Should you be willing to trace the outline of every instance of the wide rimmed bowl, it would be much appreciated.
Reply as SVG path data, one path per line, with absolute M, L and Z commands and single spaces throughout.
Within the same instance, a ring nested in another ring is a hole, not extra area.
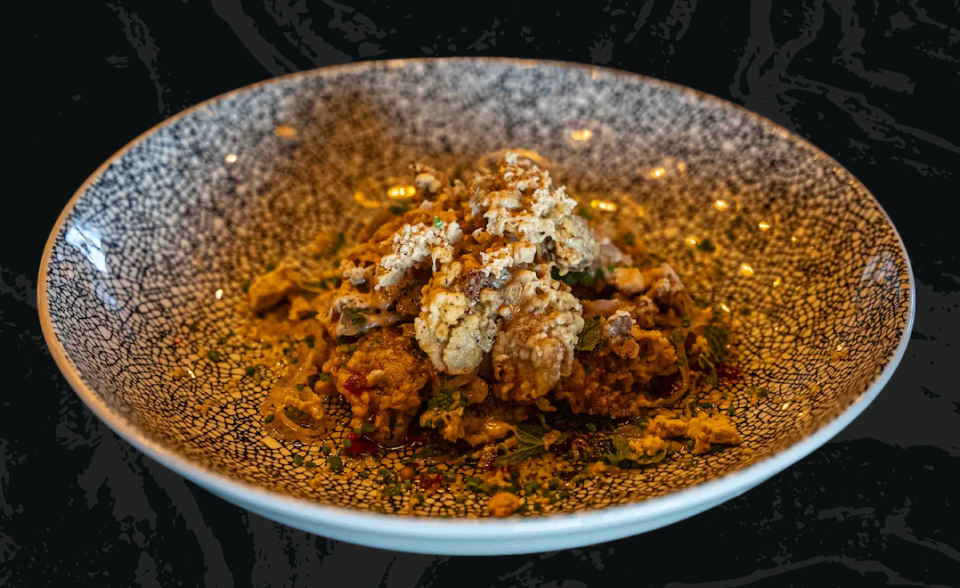
M 429 59 L 361 63 L 312 71 L 260 83 L 200 104 L 150 130 L 116 154 L 88 179 L 67 206 L 49 237 L 39 276 L 39 309 L 44 335 L 61 370 L 85 403 L 112 429 L 144 453 L 227 500 L 277 521 L 330 537 L 390 549 L 447 554 L 496 554 L 554 550 L 633 535 L 686 518 L 742 493 L 817 449 L 862 412 L 889 379 L 905 350 L 914 310 L 913 280 L 905 248 L 886 214 L 865 188 L 830 157 L 768 120 L 706 94 L 624 72 L 572 64 L 501 59 Z M 482 499 L 459 503 L 443 490 L 413 508 L 407 495 L 374 501 L 370 480 L 326 478 L 311 485 L 313 474 L 290 458 L 299 448 L 265 443 L 257 412 L 270 382 L 237 377 L 259 352 L 235 346 L 214 362 L 202 354 L 229 330 L 245 326 L 250 318 L 236 310 L 244 281 L 332 226 L 349 236 L 376 199 L 356 195 L 364 186 L 389 185 L 415 160 L 452 168 L 507 147 L 533 150 L 545 157 L 555 177 L 585 204 L 609 194 L 633 199 L 641 205 L 635 223 L 647 246 L 676 260 L 682 274 L 714 265 L 722 277 L 709 294 L 720 311 L 734 313 L 741 324 L 742 378 L 720 384 L 733 398 L 745 443 L 701 458 L 621 473 L 604 483 L 588 483 L 543 512 L 505 519 L 487 518 Z M 751 386 L 763 386 L 770 393 L 759 399 Z M 709 238 L 714 247 L 695 247 Z

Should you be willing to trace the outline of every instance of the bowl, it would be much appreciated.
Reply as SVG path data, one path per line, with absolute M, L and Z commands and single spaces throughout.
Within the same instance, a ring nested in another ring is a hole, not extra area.
M 140 136 L 96 170 L 71 199 L 48 239 L 39 274 L 39 310 L 44 336 L 60 369 L 85 404 L 114 431 L 145 454 L 230 502 L 285 524 L 336 539 L 389 549 L 440 554 L 507 554 L 576 547 L 644 532 L 699 513 L 755 486 L 821 446 L 860 414 L 885 385 L 903 355 L 914 316 L 914 286 L 906 249 L 887 215 L 866 189 L 831 157 L 767 119 L 707 94 L 621 71 L 557 62 L 469 58 L 370 62 L 314 70 L 249 86 L 190 108 Z M 638 202 L 636 227 L 651 248 L 679 260 L 681 274 L 713 265 L 722 277 L 714 287 L 714 304 L 742 323 L 742 378 L 721 385 L 733 399 L 744 443 L 689 462 L 673 461 L 592 482 L 540 512 L 500 519 L 487 517 L 483 500 L 455 501 L 450 493 L 438 492 L 414 507 L 407 496 L 376 500 L 367 479 L 326 479 L 320 483 L 292 455 L 304 449 L 265 440 L 258 411 L 270 382 L 238 378 L 256 353 L 238 346 L 212 360 L 203 352 L 225 333 L 243 328 L 251 319 L 237 308 L 248 278 L 311 240 L 323 228 L 338 227 L 349 241 L 369 207 L 385 205 L 367 195 L 395 182 L 415 160 L 454 170 L 505 148 L 534 150 L 559 182 L 584 203 L 612 194 Z M 690 253 L 700 244 L 710 238 L 710 254 Z

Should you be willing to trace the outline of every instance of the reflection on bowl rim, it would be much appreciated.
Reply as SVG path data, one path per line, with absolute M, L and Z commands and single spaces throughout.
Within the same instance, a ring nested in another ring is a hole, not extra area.
M 842 430 L 867 407 L 889 381 L 905 352 L 915 318 L 916 288 L 912 267 L 903 240 L 887 213 L 868 189 L 841 165 L 809 142 L 766 118 L 732 102 L 690 88 L 622 70 L 561 61 L 506 58 L 454 57 L 370 61 L 315 69 L 264 80 L 212 98 L 177 113 L 136 137 L 99 166 L 73 195 L 58 218 L 48 238 L 41 263 L 38 284 L 38 309 L 43 335 L 53 357 L 72 388 L 97 417 L 127 442 L 158 462 L 232 502 L 253 505 L 257 510 L 280 516 L 296 527 L 298 521 L 324 527 L 331 538 L 382 546 L 364 535 L 399 537 L 417 536 L 418 543 L 469 538 L 470 542 L 510 538 L 505 550 L 494 544 L 482 550 L 460 549 L 452 542 L 434 553 L 526 553 L 530 551 L 508 547 L 524 539 L 537 540 L 542 551 L 550 535 L 564 529 L 577 531 L 546 548 L 573 547 L 586 544 L 575 537 L 598 533 L 590 542 L 622 538 L 637 533 L 636 526 L 652 522 L 645 531 L 664 526 L 690 515 L 668 517 L 672 513 L 697 513 L 735 497 L 810 454 Z M 885 367 L 865 391 L 835 418 L 786 448 L 743 468 L 696 485 L 634 503 L 604 507 L 570 514 L 554 514 L 532 517 L 449 519 L 376 513 L 319 503 L 269 490 L 210 469 L 144 436 L 133 423 L 109 408 L 80 377 L 55 334 L 46 293 L 48 264 L 56 238 L 75 203 L 111 163 L 119 159 L 133 146 L 161 128 L 243 92 L 300 77 L 324 77 L 360 70 L 457 61 L 500 64 L 526 68 L 547 67 L 590 71 L 593 79 L 608 77 L 633 80 L 638 83 L 657 86 L 740 111 L 772 131 L 833 164 L 855 182 L 866 197 L 872 198 L 896 236 L 907 268 L 910 301 L 909 314 L 901 339 Z

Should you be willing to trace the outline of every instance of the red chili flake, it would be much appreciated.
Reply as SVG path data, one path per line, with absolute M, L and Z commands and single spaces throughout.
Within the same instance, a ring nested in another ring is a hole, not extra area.
M 442 475 L 438 474 L 421 474 L 418 481 L 421 488 L 426 491 L 432 491 L 438 489 L 442 483 Z
M 358 395 L 367 390 L 366 377 L 358 373 L 354 372 L 346 379 L 344 386 L 347 392 L 354 395 Z
M 379 445 L 375 441 L 352 432 L 347 435 L 351 442 L 350 446 L 345 448 L 341 449 L 341 453 L 353 457 L 363 454 L 370 454 L 375 452 L 379 449 Z
M 716 371 L 718 378 L 730 380 L 735 380 L 739 378 L 741 374 L 740 370 L 733 366 L 722 363 L 716 364 Z

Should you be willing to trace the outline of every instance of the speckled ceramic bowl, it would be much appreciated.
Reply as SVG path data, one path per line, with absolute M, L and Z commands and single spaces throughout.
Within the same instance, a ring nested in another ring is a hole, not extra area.
M 887 382 L 904 351 L 913 317 L 914 292 L 907 254 L 888 217 L 867 190 L 827 155 L 767 120 L 715 98 L 662 82 L 606 69 L 558 63 L 489 59 L 444 59 L 361 63 L 298 74 L 252 86 L 193 107 L 141 136 L 98 169 L 73 197 L 50 236 L 40 270 L 39 305 L 44 335 L 59 366 L 84 402 L 118 434 L 151 457 L 224 498 L 272 519 L 330 537 L 390 549 L 451 554 L 499 554 L 568 548 L 645 532 L 700 512 L 748 490 L 823 444 L 859 414 Z M 245 280 L 312 238 L 322 227 L 339 226 L 348 236 L 365 209 L 357 189 L 398 176 L 415 160 L 453 167 L 506 147 L 535 150 L 546 158 L 556 178 L 582 200 L 615 193 L 636 199 L 643 207 L 636 229 L 650 247 L 678 260 L 680 273 L 693 273 L 703 264 L 716 264 L 726 278 L 715 285 L 715 299 L 742 321 L 744 378 L 721 385 L 734 394 L 744 443 L 686 464 L 674 460 L 649 469 L 625 471 L 604 485 L 589 483 L 542 513 L 503 519 L 486 519 L 483 501 L 459 504 L 445 491 L 431 496 L 408 515 L 409 496 L 373 503 L 368 480 L 327 481 L 313 488 L 310 471 L 293 463 L 290 449 L 265 446 L 257 412 L 269 383 L 243 379 L 235 390 L 226 386 L 258 352 L 234 349 L 215 362 L 198 357 L 198 351 L 248 320 L 234 309 Z M 717 248 L 711 255 L 685 255 L 689 243 L 710 238 Z M 765 385 L 770 394 L 753 405 L 744 390 L 751 385 Z

